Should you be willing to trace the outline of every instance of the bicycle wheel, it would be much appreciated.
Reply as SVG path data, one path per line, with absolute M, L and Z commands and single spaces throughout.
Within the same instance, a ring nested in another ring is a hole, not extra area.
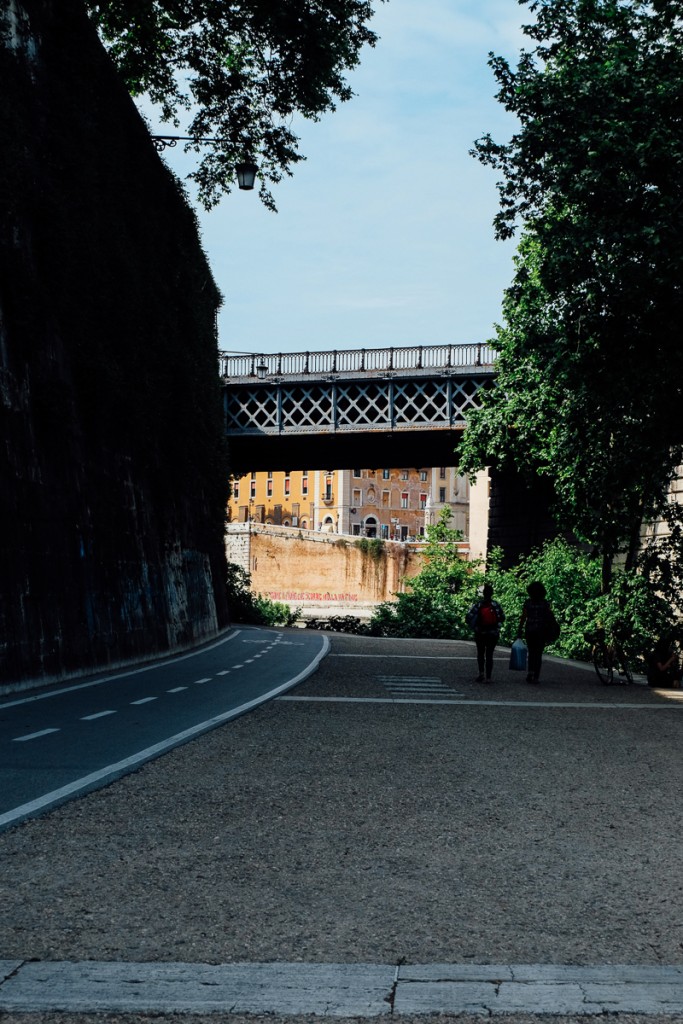
M 604 685 L 610 685 L 613 681 L 613 659 L 611 653 L 604 643 L 597 643 L 593 649 L 593 662 L 596 673 L 600 681 Z
M 633 677 L 627 663 L 623 651 L 618 646 L 615 650 L 615 659 L 618 671 L 619 681 L 625 685 L 633 683 Z

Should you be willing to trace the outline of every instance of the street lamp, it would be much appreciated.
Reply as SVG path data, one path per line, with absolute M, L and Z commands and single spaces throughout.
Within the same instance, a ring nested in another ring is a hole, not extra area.
M 235 165 L 235 171 L 237 176 L 238 186 L 240 190 L 252 190 L 254 187 L 255 180 L 258 169 L 257 165 L 250 161 L 246 161 Z
M 221 145 L 224 139 L 171 135 L 152 135 L 151 138 L 157 151 L 162 152 L 168 148 L 175 148 L 179 140 L 196 144 L 208 144 Z M 258 167 L 253 161 L 247 160 L 234 165 L 239 190 L 253 190 Z
M 257 376 L 259 380 L 263 380 L 266 378 L 268 371 L 268 367 L 263 358 L 261 358 L 261 361 L 257 364 L 255 368 Z

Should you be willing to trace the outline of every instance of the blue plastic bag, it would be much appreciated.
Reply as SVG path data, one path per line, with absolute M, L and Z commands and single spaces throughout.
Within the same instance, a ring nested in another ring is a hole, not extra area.
M 516 639 L 512 645 L 511 650 L 509 669 L 519 671 L 525 671 L 527 667 L 527 648 L 525 642 L 521 639 Z

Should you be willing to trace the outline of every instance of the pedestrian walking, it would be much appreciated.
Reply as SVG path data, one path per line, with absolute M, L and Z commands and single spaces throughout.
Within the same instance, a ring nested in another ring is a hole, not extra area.
M 500 625 L 504 622 L 505 617 L 503 609 L 499 603 L 493 600 L 493 586 L 488 583 L 484 585 L 481 598 L 473 603 L 466 616 L 466 621 L 474 631 L 478 666 L 478 675 L 474 681 L 491 683 L 492 679 L 493 653 L 498 641 L 500 633 Z
M 533 582 L 527 588 L 528 599 L 524 603 L 519 625 L 518 635 L 526 639 L 528 654 L 528 674 L 525 681 L 535 684 L 539 683 L 541 670 L 543 652 L 546 645 L 556 640 L 559 635 L 559 627 L 546 596 L 546 589 L 541 582 Z
M 658 642 L 654 650 L 647 658 L 647 679 L 649 687 L 681 689 L 681 681 L 683 674 L 677 653 L 673 645 L 667 638 L 663 637 Z

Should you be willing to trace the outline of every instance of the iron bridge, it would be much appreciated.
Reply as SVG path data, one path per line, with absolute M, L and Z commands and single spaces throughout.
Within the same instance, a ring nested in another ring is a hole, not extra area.
M 276 448 L 284 448 L 286 465 L 299 465 L 295 460 L 299 453 L 306 465 L 312 464 L 305 442 L 326 439 L 325 447 L 331 458 L 334 447 L 338 466 L 342 451 L 353 460 L 367 443 L 374 448 L 378 439 L 400 439 L 404 451 L 410 437 L 418 442 L 424 462 L 425 441 L 438 435 L 451 453 L 470 411 L 478 406 L 478 392 L 492 383 L 494 375 L 494 351 L 485 344 L 470 344 L 276 354 L 242 354 L 220 353 L 220 371 L 223 382 L 226 431 L 233 450 L 243 453 L 242 465 L 255 469 L 276 466 Z

